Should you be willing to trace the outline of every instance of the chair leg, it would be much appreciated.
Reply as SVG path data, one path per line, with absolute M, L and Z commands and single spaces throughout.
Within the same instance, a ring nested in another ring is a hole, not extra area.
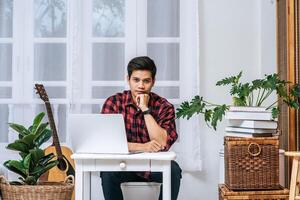
M 299 191 L 297 184 L 298 176 L 299 173 L 300 174 L 299 172 L 298 174 L 299 167 L 299 161 L 298 157 L 294 157 L 293 161 L 291 177 L 290 185 L 290 189 L 289 200 L 294 200 L 297 195 L 298 197 Z
M 298 169 L 297 173 L 296 186 L 295 195 L 295 199 L 300 199 L 300 159 L 299 156 L 297 162 L 298 160 Z

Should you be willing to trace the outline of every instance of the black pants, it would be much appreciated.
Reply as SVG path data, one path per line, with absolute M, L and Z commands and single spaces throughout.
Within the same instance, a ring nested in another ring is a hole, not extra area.
M 102 186 L 103 192 L 105 199 L 106 200 L 123 200 L 123 196 L 122 191 L 120 185 L 124 182 L 155 182 L 162 183 L 162 173 L 160 172 L 152 172 L 149 180 L 144 179 L 144 178 L 139 176 L 134 172 L 101 172 Z M 179 192 L 181 176 L 181 169 L 178 164 L 174 161 L 171 161 L 171 198 L 172 200 L 176 200 Z M 162 200 L 162 187 L 161 185 L 160 197 L 159 195 L 159 200 Z

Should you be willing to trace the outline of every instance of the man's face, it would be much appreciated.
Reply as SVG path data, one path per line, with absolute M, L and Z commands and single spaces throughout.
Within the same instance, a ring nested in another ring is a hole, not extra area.
M 155 81 L 152 77 L 152 75 L 150 71 L 146 70 L 134 70 L 132 73 L 130 79 L 128 76 L 128 81 L 133 98 L 135 99 L 135 98 L 138 94 L 142 94 L 144 93 L 149 94 L 153 86 Z

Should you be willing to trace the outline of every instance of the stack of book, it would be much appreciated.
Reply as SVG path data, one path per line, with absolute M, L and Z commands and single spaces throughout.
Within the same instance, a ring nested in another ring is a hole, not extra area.
M 277 130 L 277 121 L 273 120 L 271 111 L 267 110 L 263 107 L 230 107 L 229 111 L 226 112 L 225 118 L 228 119 L 228 125 L 225 130 L 226 130 L 226 136 L 245 137 L 267 137 L 271 136 L 275 134 Z

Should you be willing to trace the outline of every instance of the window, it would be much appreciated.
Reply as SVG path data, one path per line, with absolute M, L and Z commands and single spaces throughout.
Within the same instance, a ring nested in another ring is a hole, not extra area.
M 0 0 L 0 143 L 2 147 L 17 136 L 8 133 L 7 122 L 11 121 L 29 124 L 37 112 L 46 111 L 43 103 L 35 93 L 33 89 L 36 82 L 44 84 L 51 102 L 61 143 L 69 143 L 69 135 L 66 129 L 66 119 L 69 112 L 80 113 L 99 113 L 104 101 L 108 96 L 128 88 L 126 80 L 126 66 L 129 60 L 138 55 L 148 55 L 154 59 L 158 67 L 157 80 L 153 91 L 165 97 L 176 106 L 186 99 L 198 93 L 198 66 L 197 35 L 198 31 L 197 22 L 197 0 L 87 0 L 82 1 L 60 0 L 28 0 L 24 1 Z M 179 136 L 191 128 L 195 129 L 198 122 L 192 120 L 188 122 L 177 122 Z M 182 145 L 186 140 L 179 139 L 177 144 Z M 180 155 L 181 147 L 175 150 Z M 189 136 L 196 141 L 194 135 Z M 5 151 L 1 147 L 0 151 Z

